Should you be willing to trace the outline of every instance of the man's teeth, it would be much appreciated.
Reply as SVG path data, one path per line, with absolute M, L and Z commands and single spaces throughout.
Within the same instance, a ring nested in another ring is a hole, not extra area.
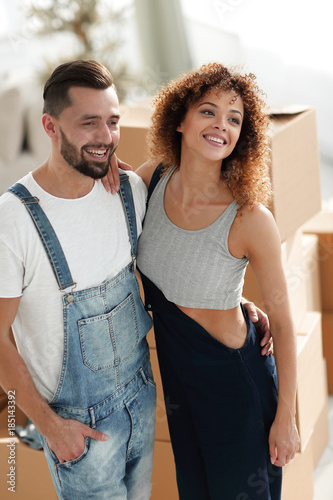
M 87 149 L 86 151 L 90 154 L 95 156 L 102 157 L 105 155 L 106 151 L 107 150 L 91 150 Z
M 216 142 L 220 144 L 225 144 L 225 141 L 222 139 L 216 137 L 210 136 L 206 136 L 208 140 L 210 140 L 214 142 Z

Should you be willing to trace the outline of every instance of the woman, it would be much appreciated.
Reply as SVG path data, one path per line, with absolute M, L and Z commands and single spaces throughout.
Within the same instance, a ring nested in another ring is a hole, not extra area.
M 268 121 L 262 96 L 253 75 L 241 75 L 213 62 L 179 78 L 163 89 L 156 98 L 149 139 L 151 158 L 157 158 L 136 170 L 148 187 L 155 171 L 143 232 L 139 240 L 138 265 L 144 286 L 147 306 L 153 313 L 155 334 L 165 398 L 176 408 L 167 416 L 175 459 L 180 500 L 278 500 L 281 494 L 281 468 L 293 458 L 299 443 L 295 420 L 296 368 L 296 339 L 281 260 L 279 234 L 271 213 L 265 208 L 271 193 L 268 172 L 269 152 L 267 138 Z M 272 356 L 261 356 L 259 342 L 253 326 L 241 304 L 244 273 L 248 262 L 256 275 L 264 302 L 268 305 L 270 326 L 274 344 L 276 367 Z M 277 378 L 280 393 L 277 399 Z

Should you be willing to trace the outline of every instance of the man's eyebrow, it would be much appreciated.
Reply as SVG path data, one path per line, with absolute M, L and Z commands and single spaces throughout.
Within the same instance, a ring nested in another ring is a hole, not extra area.
M 86 114 L 81 117 L 82 120 L 97 119 L 102 119 L 102 116 L 98 115 L 92 115 Z M 114 114 L 109 117 L 109 118 L 116 119 L 120 119 L 120 114 Z
M 200 103 L 198 107 L 202 106 L 203 105 L 207 105 L 207 104 L 212 106 L 213 107 L 218 108 L 218 106 L 214 103 L 208 101 L 206 102 Z M 241 112 L 238 110 L 234 109 L 230 109 L 230 112 L 235 113 L 237 113 L 241 115 L 242 116 L 243 116 Z

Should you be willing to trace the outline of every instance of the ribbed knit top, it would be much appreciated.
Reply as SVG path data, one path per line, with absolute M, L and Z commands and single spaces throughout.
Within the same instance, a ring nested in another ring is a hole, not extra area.
M 228 239 L 230 228 L 236 216 L 239 206 L 235 200 L 230 204 L 217 220 L 207 227 L 199 230 L 185 230 L 172 223 L 165 212 L 164 205 L 164 195 L 167 183 L 174 171 L 171 171 L 158 182 L 151 196 L 144 223 L 143 230 L 138 243 L 138 267 L 162 292 L 169 301 L 184 307 L 225 310 L 230 309 L 239 305 L 242 294 L 245 270 L 248 263 L 248 258 L 237 258 L 231 255 L 228 246 Z

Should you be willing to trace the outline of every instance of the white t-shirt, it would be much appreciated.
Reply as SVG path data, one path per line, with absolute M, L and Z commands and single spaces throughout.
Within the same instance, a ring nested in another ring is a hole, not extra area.
M 0 297 L 5 298 L 21 297 L 18 312 L 12 328 L 18 349 L 28 368 L 39 392 L 47 401 L 51 400 L 58 384 L 63 354 L 62 292 L 60 292 L 52 268 L 33 222 L 26 208 L 16 196 L 10 193 L 5 193 L 0 198 Z M 62 246 L 73 280 L 77 285 L 75 291 L 100 284 L 108 277 L 113 277 L 131 261 L 131 251 L 125 216 L 120 196 L 107 193 L 100 181 L 96 181 L 92 190 L 86 196 L 76 199 L 57 198 L 44 191 L 36 182 L 31 173 L 19 180 L 35 196 L 39 198 L 41 207 L 46 214 Z M 138 237 L 142 230 L 147 190 L 142 180 L 133 172 L 129 171 L 136 212 Z

